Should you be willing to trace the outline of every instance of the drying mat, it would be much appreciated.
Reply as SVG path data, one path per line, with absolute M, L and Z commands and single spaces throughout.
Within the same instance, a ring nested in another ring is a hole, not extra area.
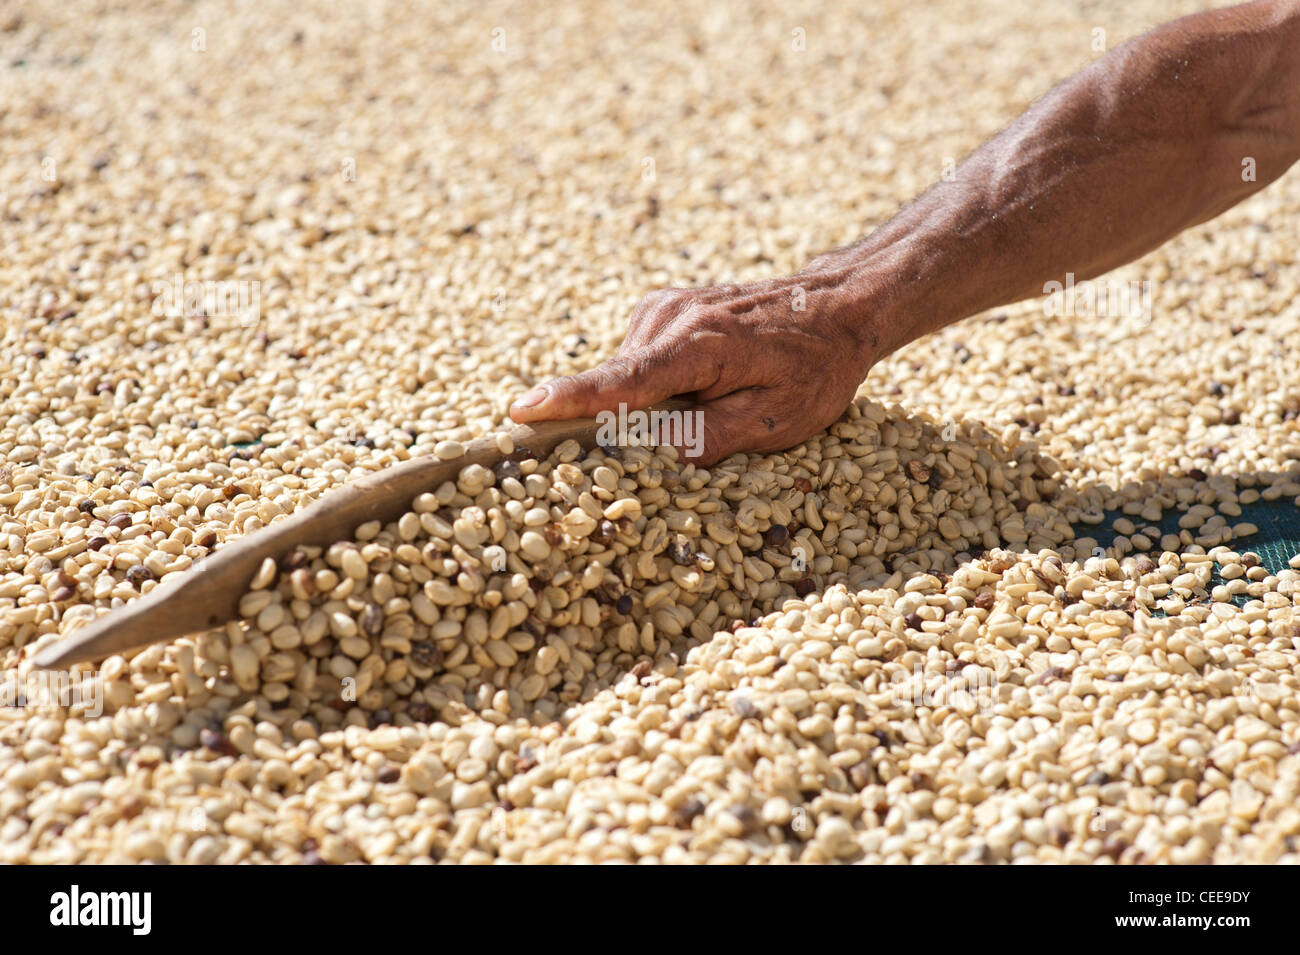
M 1300 508 L 1288 497 L 1278 501 L 1258 501 L 1248 505 L 1241 505 L 1241 516 L 1228 518 L 1233 525 L 1248 521 L 1259 529 L 1254 535 L 1232 539 L 1227 545 L 1239 553 L 1248 551 L 1258 554 L 1261 563 L 1272 575 L 1288 568 L 1290 559 L 1300 552 Z M 1118 534 L 1111 526 L 1116 519 L 1128 516 L 1118 510 L 1107 512 L 1103 521 L 1096 525 L 1074 525 L 1076 537 L 1093 537 L 1101 548 L 1109 548 Z M 1160 520 L 1151 524 L 1160 528 L 1162 534 L 1179 533 L 1178 520 L 1186 512 L 1171 508 Z M 1217 562 L 1207 590 L 1225 582 L 1220 575 L 1220 566 Z M 1240 607 L 1249 599 L 1244 593 L 1232 599 Z M 1140 526 L 1143 522 L 1138 518 L 1128 517 Z M 1132 551 L 1125 556 L 1135 556 L 1137 552 Z

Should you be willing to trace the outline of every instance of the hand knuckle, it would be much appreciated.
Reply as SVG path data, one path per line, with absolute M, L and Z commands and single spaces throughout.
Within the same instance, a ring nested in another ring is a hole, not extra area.
M 684 295 L 686 290 L 673 288 L 664 288 L 655 290 L 644 296 L 637 308 L 637 313 L 658 313 L 675 308 Z

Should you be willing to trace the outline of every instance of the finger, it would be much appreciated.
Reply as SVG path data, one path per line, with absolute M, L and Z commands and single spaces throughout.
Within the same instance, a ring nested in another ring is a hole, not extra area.
M 574 376 L 555 379 L 535 389 L 515 402 L 510 409 L 511 416 L 517 423 L 596 416 L 599 411 L 616 410 L 621 403 L 631 409 L 641 409 L 675 395 L 693 392 L 712 386 L 719 374 L 717 366 L 698 350 L 660 345 L 640 349 L 627 355 L 609 359 L 596 368 Z

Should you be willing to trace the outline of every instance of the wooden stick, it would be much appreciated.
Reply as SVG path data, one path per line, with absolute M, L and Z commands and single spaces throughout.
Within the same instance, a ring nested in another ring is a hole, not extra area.
M 198 631 L 209 630 L 239 617 L 239 602 L 266 557 L 279 559 L 301 545 L 327 546 L 352 537 L 357 526 L 373 520 L 389 523 L 407 511 L 416 496 L 457 478 L 462 469 L 473 463 L 490 468 L 504 459 L 493 436 L 472 441 L 462 457 L 449 461 L 423 456 L 348 483 L 329 492 L 299 512 L 233 542 L 200 561 L 192 571 L 162 582 L 148 594 L 86 625 L 36 655 L 34 665 L 51 669 L 98 659 Z M 543 458 L 562 442 L 573 438 L 587 450 L 595 445 L 599 425 L 593 418 L 524 425 L 509 432 L 517 450 L 526 449 Z M 690 403 L 677 399 L 658 406 L 654 410 L 681 410 Z

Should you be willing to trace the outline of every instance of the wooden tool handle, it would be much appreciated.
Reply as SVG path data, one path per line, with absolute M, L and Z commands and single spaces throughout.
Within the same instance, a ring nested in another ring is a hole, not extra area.
M 304 544 L 324 547 L 351 538 L 357 526 L 373 520 L 389 523 L 407 511 L 416 496 L 457 478 L 463 468 L 476 463 L 489 469 L 504 459 L 494 437 L 473 440 L 462 457 L 446 462 L 433 457 L 415 458 L 333 489 L 302 510 L 227 545 L 200 561 L 192 571 L 174 576 L 120 609 L 102 616 L 35 655 L 34 665 L 44 668 L 67 667 L 221 625 L 239 617 L 239 602 L 266 557 L 277 559 Z M 515 446 L 543 457 L 570 438 L 588 449 L 595 445 L 599 426 L 593 418 L 524 425 L 509 432 Z M 685 409 L 690 403 L 677 398 L 654 408 L 661 411 Z

